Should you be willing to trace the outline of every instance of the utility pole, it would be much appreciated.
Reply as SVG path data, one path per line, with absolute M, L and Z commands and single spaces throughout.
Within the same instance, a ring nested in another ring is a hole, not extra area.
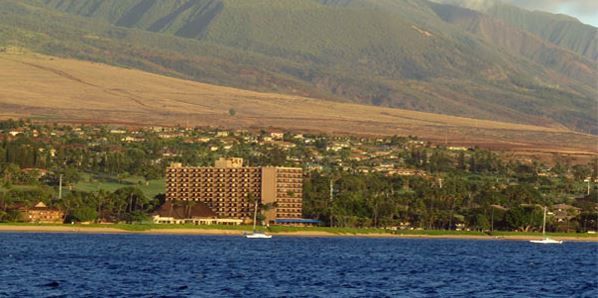
M 490 206 L 492 207 L 491 218 L 491 233 L 493 233 L 494 217 L 494 207 Z
M 329 182 L 329 200 L 330 208 L 329 206 L 330 212 L 330 226 L 333 227 L 333 219 L 332 210 L 334 198 L 334 184 L 338 179 L 339 181 L 340 177 L 335 177 L 335 175 L 333 174 L 331 174 Z
M 61 199 L 62 199 L 62 188 L 63 176 L 64 175 L 60 174 L 59 179 L 59 193 L 58 198 Z
M 543 237 L 547 237 L 545 236 L 546 232 L 546 222 L 547 208 L 545 205 L 543 208 L 543 224 L 542 229 Z
M 330 179 L 329 190 L 329 195 L 330 213 L 330 226 L 333 227 L 333 220 L 332 211 L 332 207 L 334 196 L 334 178 L 331 177 Z
M 334 198 L 334 182 L 332 178 L 330 179 L 329 190 L 329 200 L 332 202 Z

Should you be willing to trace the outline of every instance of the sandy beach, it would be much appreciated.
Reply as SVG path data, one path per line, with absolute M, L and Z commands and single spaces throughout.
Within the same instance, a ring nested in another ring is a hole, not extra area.
M 162 235 L 207 235 L 238 236 L 242 235 L 243 231 L 239 230 L 207 229 L 178 228 L 174 229 L 151 229 L 139 231 L 134 231 L 108 227 L 93 227 L 71 226 L 66 225 L 62 226 L 56 226 L 52 225 L 44 226 L 33 225 L 29 226 L 25 225 L 0 225 L 0 232 L 50 233 L 71 233 L 94 234 L 139 234 Z M 297 231 L 295 232 L 284 232 L 272 233 L 272 235 L 290 237 L 350 237 L 373 238 L 398 238 L 421 239 L 452 239 L 475 240 L 518 240 L 523 241 L 542 238 L 540 236 L 520 235 L 493 236 L 475 235 L 428 235 L 379 233 L 347 234 L 334 233 L 323 231 Z M 582 237 L 572 234 L 572 236 L 558 236 L 550 237 L 557 240 L 572 241 L 598 242 L 598 236 L 590 237 Z

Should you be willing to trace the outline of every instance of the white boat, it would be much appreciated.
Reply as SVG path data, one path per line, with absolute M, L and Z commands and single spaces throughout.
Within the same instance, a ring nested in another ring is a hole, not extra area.
M 264 233 L 260 232 L 253 231 L 255 232 L 248 234 L 245 235 L 246 238 L 253 239 L 268 239 L 272 238 L 272 235 L 268 235 Z
M 244 237 L 250 239 L 268 239 L 272 238 L 272 235 L 269 235 L 262 232 L 256 231 L 257 215 L 257 200 L 255 203 L 254 217 L 253 220 L 253 232 L 251 233 L 244 233 Z
M 564 242 L 560 240 L 556 240 L 549 238 L 545 238 L 541 240 L 530 240 L 531 243 L 544 244 L 561 244 Z
M 542 244 L 561 244 L 564 242 L 561 240 L 555 240 L 547 237 L 546 234 L 545 228 L 546 226 L 546 221 L 547 207 L 544 207 L 543 224 L 542 233 L 543 231 L 543 239 L 541 240 L 530 240 L 531 243 Z

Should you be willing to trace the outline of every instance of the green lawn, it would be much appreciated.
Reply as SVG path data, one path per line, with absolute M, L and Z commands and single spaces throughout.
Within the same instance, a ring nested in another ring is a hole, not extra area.
M 598 234 L 578 233 L 553 232 L 546 232 L 547 236 L 552 237 L 571 237 L 598 238 Z M 505 232 L 499 231 L 501 232 L 496 232 L 490 233 L 490 235 L 495 236 L 534 236 L 541 237 L 543 233 L 539 232 Z
M 483 232 L 473 231 L 464 231 L 444 230 L 399 230 L 393 233 L 400 235 L 426 235 L 433 236 L 452 235 L 475 236 L 483 236 L 487 235 L 487 234 Z
M 541 237 L 543 233 L 537 232 L 515 232 L 497 231 L 490 233 L 491 232 L 470 231 L 436 230 L 400 230 L 395 233 L 401 235 L 426 235 L 435 236 L 452 235 L 475 236 L 519 236 L 530 236 Z M 549 232 L 548 231 L 547 236 L 554 237 L 587 237 L 589 238 L 594 237 L 598 237 L 598 234 L 577 233 Z
M 391 231 L 382 229 L 374 228 L 347 228 L 325 227 L 300 227 L 278 226 L 270 226 L 269 231 L 274 233 L 287 232 L 313 231 L 318 232 L 326 232 L 334 234 L 370 234 L 387 233 Z
M 0 223 L 0 226 L 37 226 L 41 227 L 52 226 L 70 227 L 77 228 L 110 228 L 128 231 L 143 231 L 152 230 L 175 229 L 199 229 L 222 230 L 251 231 L 253 226 L 249 225 L 241 225 L 237 226 L 227 225 L 210 225 L 174 224 L 153 224 L 149 223 L 131 224 L 47 224 L 25 223 Z M 257 230 L 263 230 L 265 229 L 259 228 Z
M 38 185 L 13 185 L 12 184 L 11 189 L 18 190 L 26 191 L 27 190 L 31 190 L 35 189 L 39 187 Z M 3 191 L 7 191 L 9 190 L 1 186 L 0 187 L 0 192 Z
M 74 186 L 74 190 L 89 192 L 97 191 L 101 189 L 112 192 L 120 188 L 130 186 L 137 187 L 143 191 L 148 198 L 152 198 L 157 195 L 165 192 L 165 184 L 163 179 L 151 180 L 147 181 L 147 186 L 145 180 L 141 177 L 137 177 L 133 176 L 119 181 L 115 178 L 106 179 L 96 178 L 89 174 L 83 174 L 81 181 Z
M 156 224 L 150 223 L 128 224 L 76 224 L 72 225 L 64 224 L 44 224 L 22 223 L 0 223 L 0 225 L 9 226 L 71 226 L 75 228 L 111 228 L 129 231 L 142 231 L 153 230 L 176 229 L 198 229 L 221 230 L 249 231 L 253 230 L 251 225 L 241 225 L 237 226 L 229 225 L 204 225 L 182 224 Z M 309 231 L 326 232 L 334 234 L 361 234 L 384 233 L 389 233 L 389 231 L 381 229 L 340 228 L 318 227 L 295 227 L 273 226 L 267 229 L 259 226 L 256 230 L 267 231 L 272 233 L 291 232 Z
M 113 177 L 99 178 L 87 173 L 80 175 L 82 176 L 80 181 L 74 185 L 72 189 L 76 191 L 93 192 L 97 191 L 101 189 L 112 192 L 120 188 L 131 186 L 140 188 L 148 198 L 152 198 L 161 193 L 165 193 L 165 184 L 164 179 L 148 180 L 146 186 L 146 181 L 141 177 L 137 177 L 133 176 L 120 181 Z M 39 185 L 12 185 L 10 189 L 19 190 L 32 190 L 41 186 Z M 0 191 L 9 191 L 3 187 L 0 186 Z M 69 191 L 68 187 L 65 186 L 65 192 Z

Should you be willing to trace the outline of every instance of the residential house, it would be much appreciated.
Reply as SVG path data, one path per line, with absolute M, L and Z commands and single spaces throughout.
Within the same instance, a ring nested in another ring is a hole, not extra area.
M 280 148 L 287 150 L 291 149 L 296 147 L 297 146 L 293 143 L 282 141 L 271 141 L 269 143 Z
M 451 151 L 468 151 L 469 149 L 469 148 L 462 146 L 449 146 L 447 149 Z
M 20 128 L 15 129 L 11 130 L 8 133 L 10 136 L 15 137 L 18 135 L 22 134 L 24 133 L 24 129 Z
M 581 209 L 567 204 L 558 204 L 551 206 L 551 209 L 554 214 L 554 217 L 557 222 L 566 222 L 574 218 L 578 215 L 579 215 Z
M 218 131 L 215 136 L 219 138 L 227 137 L 229 136 L 229 132 L 227 131 Z
M 271 131 L 270 136 L 272 139 L 281 140 L 284 138 L 284 132 L 272 132 Z
M 20 207 L 19 210 L 22 219 L 27 222 L 38 223 L 62 223 L 64 220 L 64 213 L 59 209 L 46 206 L 43 202 L 40 202 L 31 208 L 24 207 Z

